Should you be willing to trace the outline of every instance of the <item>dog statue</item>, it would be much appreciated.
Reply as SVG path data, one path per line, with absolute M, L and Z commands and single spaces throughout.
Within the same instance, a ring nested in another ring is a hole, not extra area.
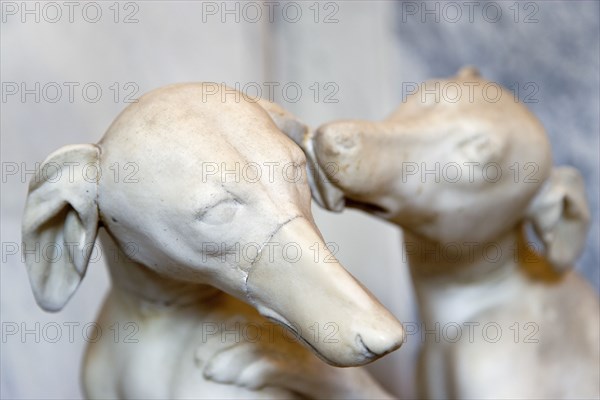
M 23 220 L 23 239 L 26 250 L 53 244 L 69 253 L 55 261 L 25 251 L 26 263 L 35 299 L 44 310 L 59 311 L 76 290 L 84 275 L 99 231 L 103 253 L 119 255 L 108 260 L 112 286 L 97 322 L 106 333 L 117 323 L 137 330 L 138 344 L 115 339 L 108 334 L 88 346 L 83 369 L 84 394 L 89 398 L 277 398 L 294 396 L 350 398 L 390 397 L 361 368 L 335 368 L 319 360 L 308 349 L 333 366 L 363 366 L 400 346 L 405 338 L 401 324 L 329 254 L 312 217 L 304 154 L 279 128 L 294 136 L 307 128 L 273 103 L 254 100 L 217 84 L 174 84 L 146 94 L 120 114 L 98 144 L 67 145 L 48 156 L 31 182 Z M 275 327 L 270 320 L 289 328 L 307 347 L 298 344 L 287 331 Z
M 573 167 L 552 167 L 551 148 L 540 121 L 506 89 L 482 78 L 474 68 L 464 68 L 454 78 L 425 82 L 383 123 L 354 120 L 330 122 L 311 132 L 290 136 L 304 149 L 313 167 L 312 187 L 315 199 L 324 207 L 338 212 L 346 206 L 357 208 L 402 227 L 405 249 L 422 322 L 420 331 L 423 342 L 417 373 L 420 398 L 506 398 L 598 398 L 600 394 L 599 305 L 597 293 L 570 268 L 583 248 L 590 216 L 581 175 Z M 528 244 L 528 232 L 539 238 Z

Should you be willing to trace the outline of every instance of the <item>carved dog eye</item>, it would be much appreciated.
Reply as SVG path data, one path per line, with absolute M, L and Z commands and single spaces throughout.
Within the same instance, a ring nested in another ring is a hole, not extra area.
M 505 145 L 493 136 L 484 132 L 478 132 L 474 134 L 470 134 L 462 139 L 457 143 L 457 147 L 460 153 L 467 162 L 478 162 L 484 164 L 489 162 L 496 161 L 501 157 Z
M 235 199 L 225 199 L 213 205 L 203 209 L 196 214 L 196 219 L 205 223 L 212 225 L 226 224 L 232 221 L 240 205 L 239 201 Z

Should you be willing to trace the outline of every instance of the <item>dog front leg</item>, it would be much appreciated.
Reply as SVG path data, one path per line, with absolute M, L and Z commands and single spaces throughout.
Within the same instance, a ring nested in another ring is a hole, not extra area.
M 242 342 L 229 347 L 215 354 L 208 362 L 204 370 L 204 378 L 221 383 L 232 384 L 254 390 L 259 390 L 265 387 L 275 387 L 285 389 L 299 394 L 305 397 L 317 399 L 323 398 L 336 399 L 390 399 L 395 398 L 384 389 L 362 368 L 338 368 L 329 365 L 320 360 L 297 343 L 254 343 Z

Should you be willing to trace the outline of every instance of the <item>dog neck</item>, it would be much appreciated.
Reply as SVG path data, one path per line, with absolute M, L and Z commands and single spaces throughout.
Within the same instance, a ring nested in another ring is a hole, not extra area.
M 404 235 L 404 245 L 415 290 L 422 321 L 427 324 L 444 323 L 463 323 L 473 318 L 483 309 L 497 305 L 511 298 L 521 289 L 529 275 L 534 274 L 537 267 L 541 265 L 541 258 L 532 252 L 527 244 L 522 226 L 518 226 L 496 240 L 487 242 L 437 243 L 405 230 Z M 523 262 L 527 260 L 534 262 Z M 544 276 L 549 279 L 553 277 Z
M 223 292 L 211 286 L 202 284 L 184 282 L 160 275 L 149 268 L 132 260 L 124 253 L 128 250 L 120 248 L 107 232 L 101 232 L 99 236 L 108 266 L 114 290 L 118 291 L 122 298 L 129 303 L 139 309 L 169 309 L 200 305 Z

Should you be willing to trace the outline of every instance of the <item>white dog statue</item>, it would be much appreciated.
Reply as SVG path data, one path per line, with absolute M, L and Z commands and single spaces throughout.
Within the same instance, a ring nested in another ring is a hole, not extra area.
M 480 77 L 474 68 L 463 68 L 455 78 L 425 82 L 383 123 L 352 120 L 327 123 L 314 132 L 291 137 L 304 148 L 309 160 L 318 165 L 312 187 L 315 199 L 324 207 L 338 212 L 346 206 L 358 208 L 403 228 L 404 244 L 422 321 L 421 336 L 423 342 L 417 373 L 421 398 L 503 399 L 514 398 L 600 398 L 600 367 L 599 304 L 596 292 L 570 268 L 583 248 L 590 216 L 585 196 L 583 181 L 578 171 L 569 167 L 552 167 L 551 148 L 541 123 L 509 91 Z M 535 246 L 527 241 L 528 226 L 541 242 Z
M 26 253 L 26 264 L 36 300 L 44 310 L 59 311 L 76 290 L 83 277 L 99 231 L 104 254 L 120 254 L 108 262 L 113 285 L 97 322 L 107 333 L 116 322 L 138 328 L 139 343 L 115 342 L 110 334 L 88 347 L 82 375 L 87 398 L 276 398 L 296 396 L 339 398 L 384 398 L 390 396 L 360 368 L 336 368 L 318 360 L 308 348 L 332 366 L 364 365 L 399 347 L 405 338 L 401 324 L 329 254 L 311 214 L 305 155 L 281 130 L 294 137 L 307 129 L 278 106 L 264 101 L 256 102 L 225 87 L 201 83 L 173 85 L 148 93 L 121 113 L 98 144 L 68 145 L 49 155 L 31 182 L 23 222 L 23 240 L 26 248 L 53 243 L 71 252 L 55 262 Z M 293 330 L 306 347 L 291 339 L 288 331 L 275 328 L 270 319 Z M 63 169 L 61 176 L 49 173 L 49 165 Z

